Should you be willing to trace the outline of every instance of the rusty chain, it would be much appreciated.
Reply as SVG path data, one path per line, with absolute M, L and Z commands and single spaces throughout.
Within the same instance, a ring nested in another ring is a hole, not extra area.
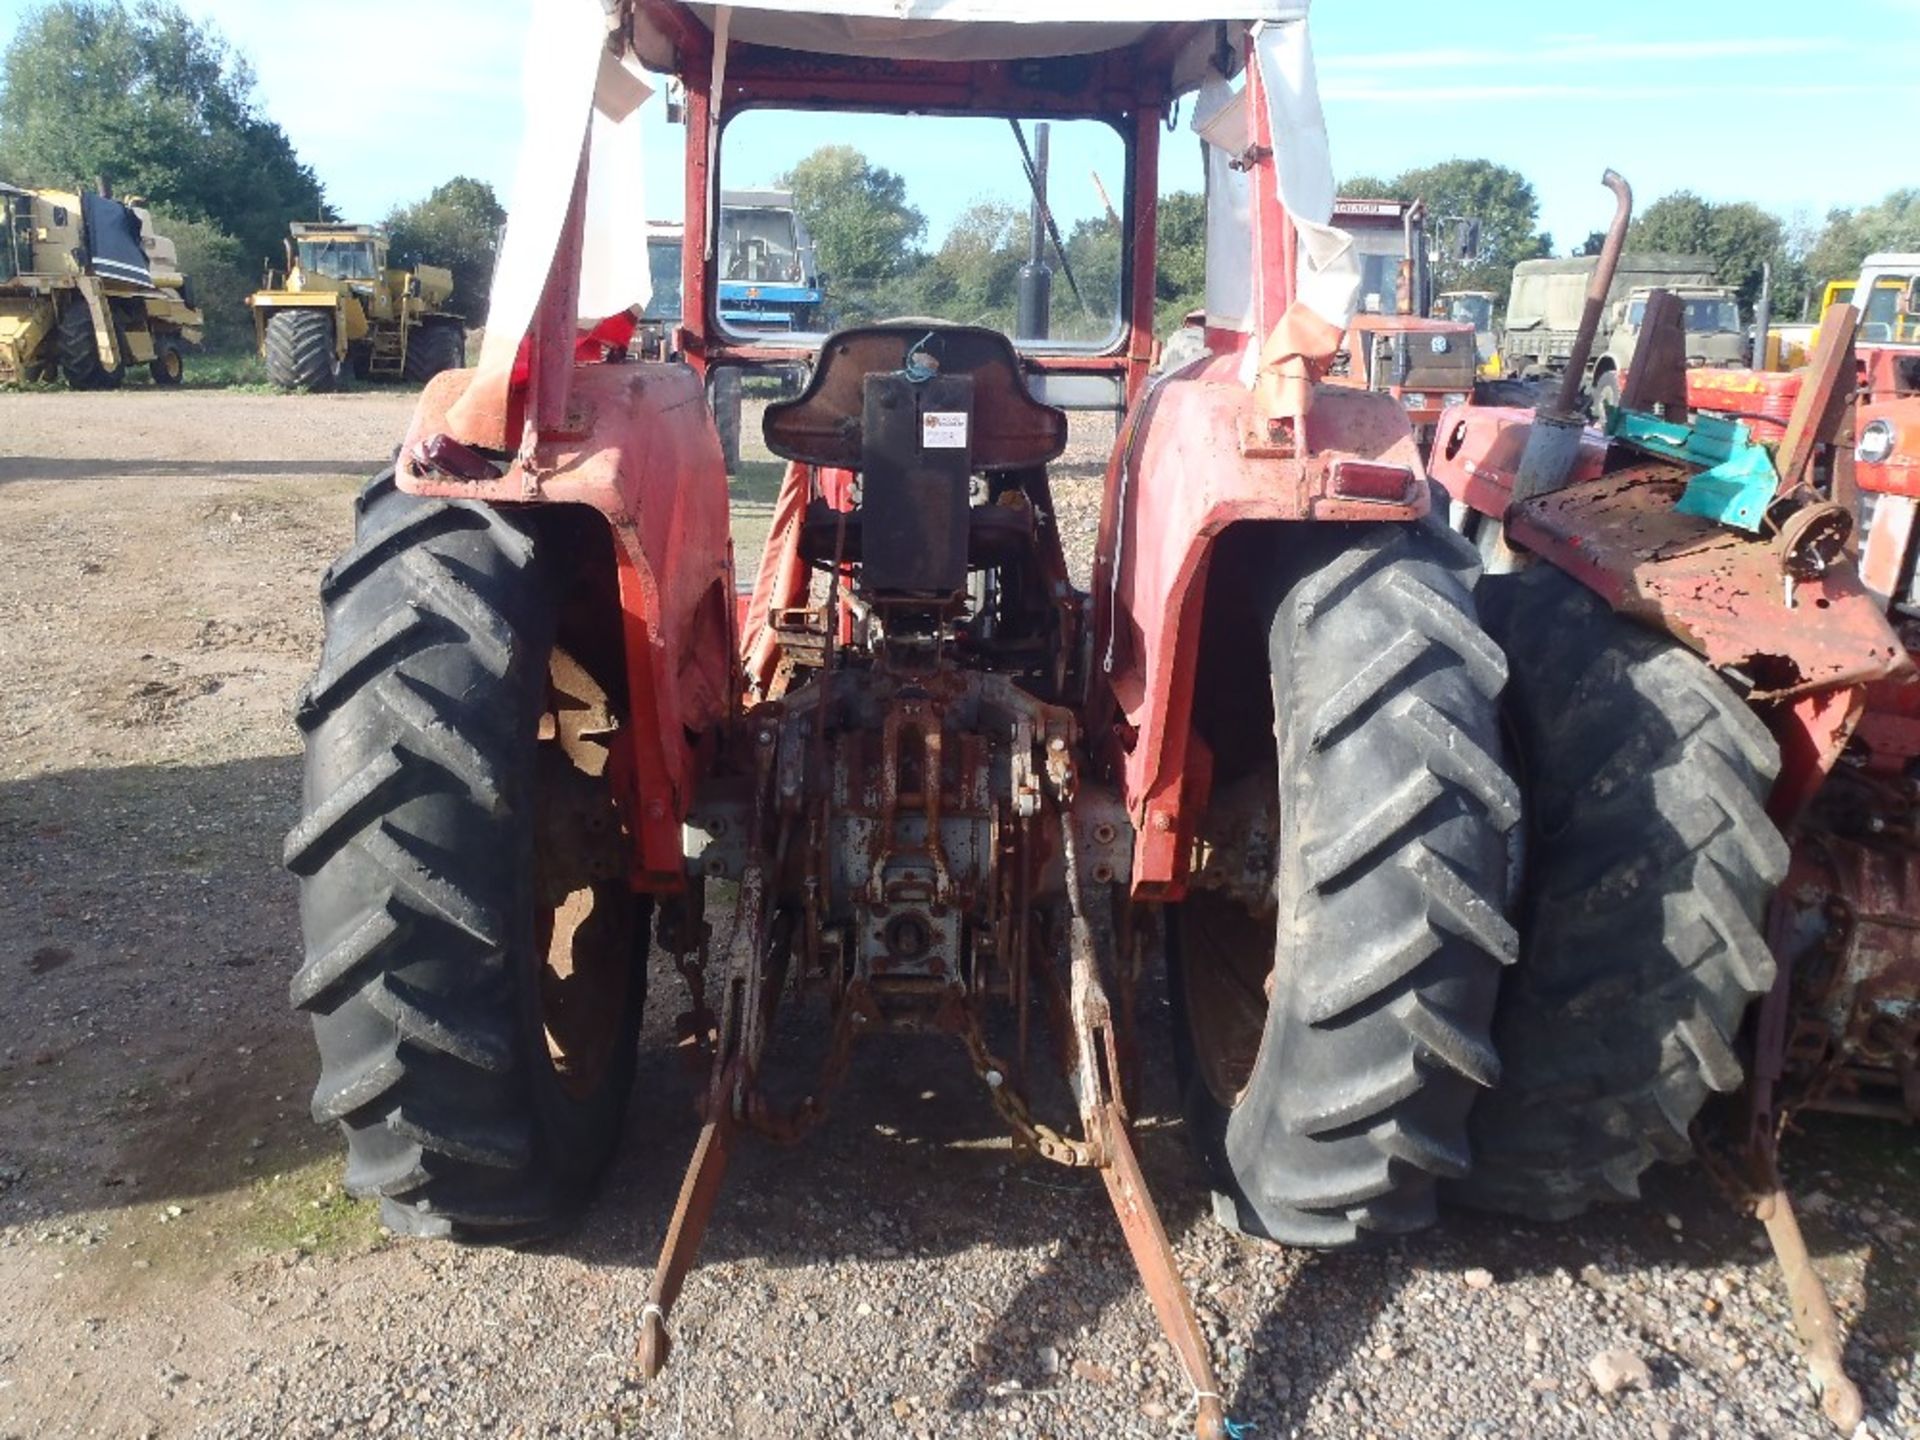
M 857 981 L 844 992 L 836 1017 L 831 1043 L 811 1093 L 794 1107 L 776 1107 L 756 1086 L 748 1100 L 745 1120 L 755 1131 L 778 1145 L 791 1146 L 805 1139 L 828 1117 L 830 1095 L 837 1089 L 849 1067 L 858 1018 L 867 1012 L 868 1002 L 862 986 Z
M 972 1008 L 963 1004 L 958 1007 L 966 1018 L 957 1029 L 976 1071 L 987 1088 L 995 1110 L 1012 1131 L 1017 1141 L 1050 1162 L 1071 1168 L 1098 1168 L 1103 1162 L 1099 1149 L 1092 1141 L 1074 1139 L 1035 1119 L 1027 1102 L 1011 1082 L 1006 1064 L 989 1051 Z

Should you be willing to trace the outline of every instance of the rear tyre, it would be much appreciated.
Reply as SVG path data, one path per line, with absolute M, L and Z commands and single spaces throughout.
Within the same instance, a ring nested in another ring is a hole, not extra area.
M 100 357 L 92 313 L 84 299 L 74 294 L 61 308 L 57 317 L 57 344 L 59 369 L 67 385 L 74 390 L 101 390 L 119 388 L 125 373 L 124 357 L 119 365 L 109 368 Z M 122 357 L 125 353 L 124 338 L 116 316 L 114 323 Z
M 184 356 L 180 346 L 176 341 L 163 337 L 156 340 L 156 357 L 148 366 L 153 383 L 157 386 L 169 388 L 181 386 L 184 378 Z
M 464 360 L 464 343 L 461 330 L 456 326 L 444 324 L 431 324 L 422 327 L 409 342 L 404 368 L 404 378 L 411 383 L 424 384 L 445 371 L 459 368 Z
M 485 505 L 419 499 L 397 491 L 389 472 L 363 494 L 353 548 L 330 569 L 321 589 L 328 630 L 320 666 L 296 714 L 306 740 L 304 817 L 286 841 L 286 864 L 300 878 L 306 960 L 292 982 L 292 1001 L 311 1016 L 322 1064 L 312 1114 L 345 1132 L 349 1191 L 382 1198 L 385 1221 L 401 1233 L 528 1239 L 562 1225 L 581 1208 L 618 1142 L 632 1080 L 644 982 L 648 910 L 628 889 L 621 819 L 604 776 L 611 712 L 596 685 L 554 645 L 556 599 L 530 533 Z
M 1749 1005 L 1771 987 L 1776 966 L 1762 930 L 1766 906 L 1787 865 L 1788 849 L 1763 808 L 1780 760 L 1769 730 L 1702 660 L 1668 639 L 1624 619 L 1561 571 L 1539 565 L 1481 583 L 1482 610 L 1513 667 L 1505 708 L 1529 787 L 1523 956 L 1502 991 L 1496 1031 L 1504 1078 L 1473 1112 L 1475 1169 L 1456 1191 L 1469 1204 L 1539 1219 L 1571 1217 L 1597 1201 L 1637 1198 L 1640 1175 L 1658 1160 L 1684 1161 L 1693 1153 L 1688 1129 L 1711 1093 L 1734 1091 L 1745 1078 L 1736 1040 Z
M 266 362 L 270 383 L 283 390 L 332 391 L 340 384 L 340 363 L 335 351 L 334 318 L 329 312 L 317 309 L 294 308 L 275 310 L 268 318 L 265 335 Z
M 1518 794 L 1503 757 L 1497 704 L 1506 664 L 1473 615 L 1471 551 L 1455 537 L 1424 526 L 1312 527 L 1300 545 L 1312 548 L 1269 604 L 1269 654 L 1277 747 L 1267 783 L 1279 785 L 1279 830 L 1272 905 L 1258 911 L 1224 895 L 1200 890 L 1173 910 L 1170 953 L 1177 1060 L 1189 1126 L 1216 1186 L 1216 1215 L 1244 1232 L 1293 1244 L 1336 1246 L 1422 1228 L 1436 1218 L 1435 1181 L 1467 1171 L 1467 1110 L 1499 1074 L 1489 1034 L 1497 989 L 1518 944 L 1504 916 L 1508 832 L 1519 819 Z

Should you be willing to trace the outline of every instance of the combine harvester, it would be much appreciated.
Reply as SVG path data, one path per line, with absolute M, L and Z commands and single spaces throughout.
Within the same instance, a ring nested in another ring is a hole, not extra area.
M 124 203 L 103 194 L 23 189 L 0 182 L 0 384 L 15 385 L 60 377 L 75 391 L 119 388 L 130 365 L 146 365 L 155 385 L 176 386 L 183 380 L 185 351 L 202 341 L 204 319 L 194 304 L 173 243 L 155 232 L 151 215 L 137 201 Z
M 306 958 L 291 987 L 319 1042 L 314 1114 L 346 1134 L 348 1184 L 402 1233 L 517 1240 L 564 1225 L 587 1201 L 623 1132 L 653 936 L 687 983 L 678 1037 L 702 1071 L 702 1128 L 638 1323 L 641 1370 L 668 1362 L 668 1324 L 737 1150 L 752 1135 L 791 1144 L 818 1127 L 862 1037 L 893 1032 L 961 1046 L 1022 1151 L 1100 1175 L 1209 1439 L 1231 1430 L 1210 1355 L 1133 1147 L 1135 980 L 1165 962 L 1184 1110 L 1225 1224 L 1254 1237 L 1337 1249 L 1432 1224 L 1442 1181 L 1473 1181 L 1472 1110 L 1502 1083 L 1496 1013 L 1529 983 L 1509 913 L 1524 806 L 1501 726 L 1508 664 L 1480 618 L 1472 547 L 1438 522 L 1405 408 L 1389 394 L 1321 382 L 1353 320 L 1360 273 L 1340 229 L 1302 6 L 1292 0 L 1056 5 L 1016 22 L 998 0 L 885 3 L 700 7 L 671 0 L 575 0 L 545 8 L 529 77 L 529 135 L 480 365 L 429 384 L 394 465 L 364 492 L 354 542 L 323 581 L 326 645 L 297 715 L 307 747 L 304 813 L 285 850 L 301 885 Z M 1094 127 L 1126 135 L 1121 314 L 1108 340 L 1056 344 L 925 318 L 804 339 L 728 328 L 710 225 L 741 123 L 771 108 Z M 1743 1008 L 1772 972 L 1752 914 L 1786 857 L 1757 800 L 1775 764 L 1772 735 L 1703 666 L 1688 674 L 1728 777 L 1729 874 L 1690 865 L 1673 906 L 1735 925 L 1710 969 Z M 639 65 L 685 83 L 687 192 L 679 363 L 579 363 L 581 332 L 646 300 Z M 1150 385 L 1160 144 L 1175 103 L 1193 94 L 1210 164 L 1206 356 Z M 702 380 L 764 363 L 813 366 L 802 394 L 767 410 L 765 441 L 789 463 L 747 602 L 736 595 L 724 465 Z M 1587 1056 L 1609 1023 L 1642 1024 L 1700 1062 L 1679 1080 L 1728 1088 L 1744 1074 L 1723 1019 L 1638 994 L 1646 957 L 1620 946 L 1622 998 L 1605 1015 L 1544 1016 L 1541 1038 Z M 1127 410 L 1109 465 L 1091 592 L 1070 583 L 1048 481 L 1068 431 L 1062 402 Z M 1778 666 L 1753 671 L 1823 745 L 1834 739 L 1831 687 L 1894 665 L 1847 649 L 1881 613 L 1830 575 L 1804 581 L 1846 661 L 1800 657 L 1828 690 L 1804 692 Z M 1585 1128 L 1549 1166 L 1500 1159 L 1490 1178 L 1542 1212 L 1636 1173 Z M 1050 1052 L 1073 1099 L 1043 1113 L 1033 1070 Z M 1512 1040 L 1526 1091 L 1533 1037 Z

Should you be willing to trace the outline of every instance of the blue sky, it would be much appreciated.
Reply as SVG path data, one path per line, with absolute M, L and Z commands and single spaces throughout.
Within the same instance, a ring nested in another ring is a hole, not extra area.
M 1832 0 L 1821 6 L 1621 0 L 1602 6 L 1494 0 L 1444 7 L 1422 0 L 1316 0 L 1313 26 L 1337 174 L 1383 174 L 1452 157 L 1484 155 L 1523 171 L 1542 197 L 1541 223 L 1563 250 L 1603 224 L 1611 209 L 1597 177 L 1610 164 L 1632 179 L 1642 204 L 1682 186 L 1719 200 L 1749 199 L 1813 224 L 1832 206 L 1871 203 L 1896 186 L 1920 183 L 1909 158 L 1920 115 L 1913 56 L 1920 51 L 1920 0 Z M 320 175 L 334 204 L 354 218 L 376 218 L 456 172 L 507 184 L 518 122 L 517 73 L 528 0 L 328 0 L 322 7 L 268 5 L 258 0 L 181 0 L 188 12 L 217 23 L 255 65 L 266 106 Z M 912 129 L 888 120 L 837 130 L 884 162 L 910 168 L 936 240 L 950 217 L 977 197 L 1019 194 L 1010 138 L 974 131 L 934 159 Z M 649 209 L 665 218 L 678 213 L 677 132 L 659 124 L 649 151 Z M 1100 149 L 1061 141 L 1062 211 L 1088 214 L 1097 203 L 1086 172 L 1105 169 Z M 1197 186 L 1195 150 L 1185 135 L 1168 147 L 1163 189 Z M 389 45 L 412 49 L 413 64 L 341 65 L 335 55 L 385 53 Z M 11 35 L 28 3 L 0 0 L 0 41 Z M 812 133 L 795 127 L 766 127 L 793 146 Z M 769 155 L 741 180 L 768 180 Z

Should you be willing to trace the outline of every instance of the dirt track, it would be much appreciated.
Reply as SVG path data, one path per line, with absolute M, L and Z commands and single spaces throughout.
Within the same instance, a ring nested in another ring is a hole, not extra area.
M 367 1208 L 339 1196 L 336 1141 L 306 1118 L 314 1057 L 285 995 L 298 948 L 293 888 L 277 861 L 300 786 L 291 700 L 317 652 L 319 571 L 347 537 L 351 495 L 392 449 L 410 404 L 396 393 L 308 399 L 135 392 L 105 397 L 0 395 L 0 1231 L 0 1436 L 126 1435 L 1166 1435 L 1185 1401 L 1097 1184 L 1013 1164 L 958 1050 L 876 1046 L 859 1054 L 833 1124 L 798 1153 L 749 1144 L 735 1164 L 706 1255 L 678 1311 L 676 1365 L 648 1389 L 627 1372 L 640 1297 L 695 1130 L 687 1087 L 658 1042 L 681 996 L 656 975 L 639 1094 L 624 1155 L 583 1229 L 558 1246 L 526 1253 L 383 1242 Z M 1283 1253 L 1232 1241 L 1212 1225 L 1169 1105 L 1157 999 L 1145 1015 L 1151 1068 L 1143 1151 L 1222 1362 L 1235 1416 L 1280 1435 L 1819 1436 L 1770 1256 L 1697 1172 L 1661 1175 L 1644 1205 L 1546 1231 L 1458 1215 L 1436 1234 L 1346 1259 Z M 1920 1436 L 1915 1376 L 1920 1177 L 1910 1134 L 1823 1121 L 1787 1147 L 1813 1245 L 1852 1328 L 1851 1369 L 1868 1384 L 1872 1436 Z M 1630 1347 L 1650 1365 L 1651 1386 L 1602 1400 L 1585 1377 L 1592 1356 Z

